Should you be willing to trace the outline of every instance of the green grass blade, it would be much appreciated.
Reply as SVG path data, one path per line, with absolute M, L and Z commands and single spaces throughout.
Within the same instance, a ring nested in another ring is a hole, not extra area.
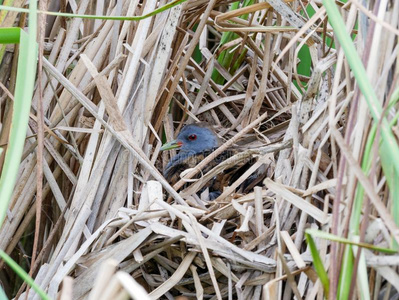
M 381 141 L 379 149 L 380 157 L 384 157 L 382 162 L 384 174 L 386 178 L 391 177 L 398 181 L 399 167 L 399 147 L 386 118 L 382 114 L 383 110 L 371 83 L 367 77 L 367 73 L 358 54 L 351 38 L 346 29 L 345 24 L 335 3 L 333 0 L 323 0 L 323 4 L 327 12 L 329 22 L 334 29 L 334 33 L 341 45 L 351 69 L 356 79 L 356 81 L 366 101 L 372 117 L 374 121 L 374 126 L 381 123 Z M 354 207 L 353 214 L 350 225 L 350 230 L 351 234 L 358 232 L 359 221 L 361 213 L 361 209 L 363 202 L 363 197 L 359 196 L 363 193 L 361 188 L 358 194 Z M 342 264 L 347 267 L 348 273 L 341 273 L 340 282 L 346 282 L 351 275 L 349 272 L 350 268 L 346 265 L 351 263 L 352 252 L 343 260 Z M 338 297 L 347 295 L 349 291 L 348 286 L 344 288 L 340 289 Z M 393 198 L 393 210 L 399 207 L 399 198 Z M 367 166 L 365 171 L 365 166 L 368 162 L 363 159 L 363 169 L 367 175 Z M 399 224 L 397 215 L 396 213 L 395 220 L 396 224 Z M 370 147 L 369 152 L 372 148 L 372 144 L 367 144 Z M 384 160 L 391 163 L 389 164 L 385 163 Z M 370 135 L 375 135 L 372 131 Z
M 313 229 L 308 229 L 305 234 L 345 244 L 346 244 L 343 260 L 338 289 L 337 299 L 347 299 L 349 294 L 353 270 L 353 266 L 354 260 L 352 250 L 352 246 L 356 246 L 385 253 L 393 254 L 398 252 L 395 250 L 378 247 L 369 244 L 352 241 L 332 234 L 317 230 Z M 360 266 L 360 261 L 359 264 L 359 268 L 365 266 Z M 364 278 L 360 278 L 363 279 L 362 283 L 364 284 Z M 314 256 L 312 251 L 313 258 Z M 365 296 L 368 294 L 364 294 Z
M 375 246 L 370 244 L 357 242 L 352 241 L 329 233 L 314 229 L 309 229 L 305 231 L 313 236 L 333 241 L 338 242 L 349 245 L 353 245 L 384 253 L 390 254 L 394 254 L 398 252 L 397 250 L 389 249 Z
M 338 286 L 336 298 L 337 296 L 337 299 L 348 299 L 353 271 L 354 264 L 353 249 L 351 245 L 346 245 L 344 249 L 343 261 L 341 271 Z
M 356 197 L 354 203 L 354 207 L 351 215 L 350 230 L 350 234 L 357 235 L 359 234 L 359 228 L 362 206 L 363 206 L 364 192 L 363 188 L 359 183 L 356 193 Z M 365 146 L 364 153 L 362 160 L 362 168 L 365 174 L 369 174 L 371 168 L 372 156 L 373 155 L 372 151 L 375 140 L 377 128 L 377 124 L 374 124 L 371 129 L 369 133 L 367 141 Z M 381 162 L 384 169 L 384 174 L 389 174 L 389 168 L 392 172 L 392 163 L 387 159 L 388 155 L 385 149 L 382 146 L 381 153 Z M 398 190 L 397 192 L 398 185 L 394 182 L 398 182 L 396 177 L 391 176 L 386 176 L 386 178 L 394 199 L 399 199 Z M 399 87 L 393 92 L 389 102 L 387 112 L 397 103 L 399 102 Z M 394 201 L 393 210 L 393 216 L 397 223 L 398 224 L 399 213 L 397 209 L 398 201 Z M 390 121 L 390 127 L 394 126 L 399 118 L 399 113 L 397 113 L 395 117 Z
M 227 70 L 232 63 L 235 52 L 230 52 L 230 48 L 221 52 L 217 59 L 221 66 L 222 66 Z M 239 37 L 236 33 L 232 32 L 223 32 L 219 45 L 219 47 Z M 231 71 L 231 74 L 234 74 L 235 71 L 241 64 L 245 56 L 247 49 L 244 48 L 243 51 L 236 61 Z M 212 79 L 216 82 L 214 83 L 223 84 L 225 80 L 223 76 L 215 69 L 212 75 Z M 238 1 L 231 4 L 229 11 L 237 10 L 240 6 L 240 2 Z M 252 0 L 245 0 L 241 7 L 246 7 L 253 4 L 255 2 Z M 248 19 L 248 13 L 240 17 L 242 19 Z
M 31 286 L 34 291 L 41 297 L 41 299 L 47 300 L 51 300 L 47 295 L 34 281 L 16 262 L 7 255 L 4 251 L 0 250 L 0 258 L 4 260 L 29 286 Z
M 380 122 L 380 118 L 383 118 L 381 124 L 381 131 L 383 142 L 388 144 L 386 148 L 389 156 L 397 173 L 399 173 L 399 148 L 394 136 L 385 117 L 381 116 L 382 112 L 382 108 L 380 103 L 377 98 L 376 94 L 372 87 L 372 85 L 367 77 L 367 73 L 357 52 L 350 35 L 347 33 L 344 20 L 343 20 L 335 3 L 333 0 L 323 0 L 323 4 L 327 12 L 329 22 L 333 28 L 335 36 L 337 37 L 345 53 L 345 55 L 356 79 L 358 85 L 368 105 L 371 115 L 376 123 Z
M 360 254 L 358 269 L 357 283 L 359 287 L 359 289 L 360 295 L 362 300 L 370 300 L 370 296 L 368 278 L 367 264 L 366 261 L 365 256 L 363 251 L 361 251 Z M 354 257 L 356 255 L 358 251 L 358 247 L 354 245 L 353 249 L 353 253 Z M 357 241 L 361 240 L 359 236 L 356 236 L 353 238 Z
M 36 27 L 37 29 L 37 15 L 36 13 L 37 5 L 36 1 L 30 1 L 30 6 L 29 29 L 27 35 L 23 30 L 18 28 L 18 32 L 14 30 L 6 29 L 0 29 L 0 37 L 4 31 L 9 40 L 15 40 L 18 33 L 19 37 L 20 48 L 18 60 L 16 86 L 14 98 L 14 103 L 11 128 L 4 165 L 0 180 L 0 224 L 3 222 L 10 198 L 11 198 L 15 183 L 24 146 L 33 92 L 36 72 L 37 58 Z M 11 37 L 11 31 L 16 35 Z
M 32 98 L 36 73 L 37 57 L 36 29 L 37 27 L 37 1 L 30 1 L 29 8 L 29 23 L 28 34 L 20 28 L 0 28 L 0 43 L 20 43 L 19 51 L 15 92 L 14 99 L 11 128 L 5 158 L 3 169 L 0 180 L 0 224 L 3 223 L 16 180 L 24 146 Z M 23 269 L 4 252 L 0 250 L 0 256 L 27 284 L 31 286 L 42 299 L 50 299 L 45 293 Z M 0 295 L 1 299 L 5 297 L 3 289 Z
M 318 250 L 314 241 L 312 237 L 307 230 L 306 232 L 305 230 L 305 236 L 310 249 L 313 260 L 313 264 L 317 273 L 322 284 L 324 289 L 325 295 L 328 295 L 329 291 L 329 281 L 327 273 L 325 269 L 322 261 L 319 255 Z
M 17 27 L 14 27 L 10 28 L 0 28 L 0 44 L 18 44 L 20 40 L 20 31 L 21 29 Z
M 390 150 L 386 148 L 391 146 L 387 143 L 382 143 L 381 152 L 382 150 L 381 158 L 382 166 L 387 179 L 388 185 L 392 194 L 392 199 L 394 200 L 392 204 L 392 215 L 395 221 L 395 223 L 399 225 L 399 184 L 398 186 L 399 178 L 399 172 L 392 167 L 392 162 L 387 158 L 389 158 L 387 154 Z M 399 102 L 399 88 L 397 88 L 392 94 L 391 98 L 389 99 L 389 103 L 387 111 L 391 110 L 389 109 Z M 397 113 L 395 117 L 390 121 L 390 127 L 393 127 L 396 123 L 399 117 L 399 113 Z M 398 249 L 398 245 L 394 242 L 395 249 Z M 388 176 L 390 172 L 393 176 Z
M 381 143 L 381 153 L 380 151 L 381 162 L 393 199 L 399 199 L 399 186 L 395 183 L 399 181 L 397 174 L 393 168 L 392 164 L 388 158 L 388 154 L 385 148 L 386 143 Z M 364 196 L 364 190 L 362 186 L 358 184 L 349 227 L 349 236 L 355 236 L 359 234 L 359 226 L 361 218 Z M 374 124 L 369 132 L 362 160 L 362 168 L 365 174 L 369 174 L 371 167 L 371 163 L 373 159 L 373 152 L 372 152 L 375 141 L 377 128 L 377 124 Z M 387 112 L 399 101 L 399 87 L 392 94 L 391 98 L 389 100 Z M 399 220 L 398 201 L 393 201 L 392 214 L 397 224 L 399 224 Z M 352 254 L 350 254 L 345 256 L 341 265 L 346 266 L 353 261 Z M 390 122 L 390 127 L 394 126 L 399 118 L 399 112 Z M 341 271 L 341 282 L 351 278 L 351 274 L 344 275 Z M 392 247 L 397 251 L 397 246 L 395 242 Z
M 38 10 L 37 12 L 42 13 L 47 15 L 60 16 L 70 18 L 94 19 L 109 20 L 116 20 L 135 21 L 139 21 L 150 17 L 169 9 L 173 7 L 183 3 L 188 0 L 175 0 L 145 15 L 139 16 L 128 17 L 124 16 L 106 16 L 88 15 L 84 15 L 69 13 L 64 13 Z M 4 10 L 29 13 L 29 9 L 17 8 L 8 6 L 0 5 L 0 10 Z

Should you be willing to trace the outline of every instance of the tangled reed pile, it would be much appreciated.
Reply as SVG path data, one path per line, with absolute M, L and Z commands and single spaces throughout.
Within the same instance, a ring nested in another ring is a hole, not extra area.
M 31 273 L 36 282 L 54 299 L 59 295 L 63 299 L 182 299 L 321 299 L 328 295 L 313 266 L 314 259 L 304 230 L 318 230 L 388 248 L 397 227 L 390 227 L 392 198 L 376 148 L 373 153 L 373 173 L 360 178 L 361 161 L 372 122 L 363 97 L 357 86 L 343 50 L 326 18 L 326 12 L 320 0 L 249 2 L 232 11 L 230 1 L 210 0 L 191 0 L 139 22 L 48 18 L 43 64 L 35 91 L 24 154 L 7 218 L 0 231 L 0 247 Z M 212 125 L 227 147 L 232 144 L 241 146 L 244 154 L 256 158 L 256 164 L 212 202 L 197 193 L 199 181 L 212 178 L 220 169 L 202 175 L 198 167 L 188 171 L 193 180 L 183 179 L 174 188 L 181 188 L 178 193 L 165 181 L 160 172 L 175 152 L 159 152 L 162 143 L 173 139 L 185 122 L 205 121 Z M 397 83 L 397 61 L 398 1 L 377 3 L 378 21 L 355 0 L 340 7 L 348 31 L 354 35 L 355 44 L 367 67 L 367 73 L 383 107 Z M 360 259 L 355 246 L 353 256 L 366 271 L 350 283 L 352 300 L 362 295 L 360 280 L 367 284 L 372 298 L 398 289 L 397 257 L 363 249 Z M 166 1 L 109 1 L 109 6 L 101 7 L 101 1 L 82 0 L 73 10 L 78 13 L 130 16 L 147 14 Z M 321 261 L 329 273 L 330 290 L 335 293 L 345 244 L 314 237 Z M 0 280 L 8 296 L 26 297 L 27 288 L 2 261 Z M 247 194 L 236 193 L 236 187 L 260 167 L 266 168 L 268 175 L 262 186 Z M 357 225 L 362 233 L 353 233 L 352 209 L 358 180 L 369 183 Z M 44 157 L 38 159 L 36 135 L 39 129 L 35 118 L 38 101 L 42 101 L 45 123 Z M 9 48 L 2 63 L 1 80 L 12 92 L 15 48 Z M 6 143 L 12 101 L 2 96 L 2 144 Z M 35 229 L 38 233 L 36 258 L 31 260 Z M 38 171 L 43 172 L 43 188 L 38 192 L 36 182 Z M 41 205 L 40 228 L 35 227 L 37 205 Z M 36 292 L 29 290 L 28 299 L 38 299 Z M 397 112 L 394 105 L 387 112 L 392 117 Z

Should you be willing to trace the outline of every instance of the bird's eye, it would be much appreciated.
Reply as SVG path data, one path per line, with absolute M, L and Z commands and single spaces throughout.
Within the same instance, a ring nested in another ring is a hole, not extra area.
M 197 139 L 197 135 L 193 134 L 192 134 L 188 136 L 188 139 L 191 141 L 193 141 Z

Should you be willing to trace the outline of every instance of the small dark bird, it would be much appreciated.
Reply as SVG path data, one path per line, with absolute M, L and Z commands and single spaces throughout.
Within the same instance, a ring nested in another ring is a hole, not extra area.
M 220 143 L 220 140 L 210 126 L 207 123 L 201 122 L 194 124 L 186 125 L 181 131 L 175 140 L 163 145 L 160 150 L 169 150 L 179 148 L 179 153 L 170 160 L 163 172 L 164 177 L 172 184 L 174 184 L 179 180 L 181 171 L 194 167 L 209 154 L 219 147 Z
M 186 125 L 178 135 L 176 140 L 170 142 L 162 146 L 160 150 L 167 150 L 179 148 L 179 153 L 170 160 L 163 171 L 164 176 L 170 184 L 174 184 L 180 179 L 180 175 L 185 169 L 193 168 L 207 156 L 217 149 L 220 145 L 221 141 L 214 131 L 211 126 L 204 122 Z M 211 199 L 220 195 L 224 187 L 232 183 L 237 179 L 252 165 L 253 160 L 244 164 L 240 164 L 234 167 L 224 171 L 206 185 L 209 189 Z M 238 152 L 236 149 L 227 149 L 218 156 L 201 171 L 205 174 L 221 162 L 234 155 Z M 250 178 L 240 186 L 239 190 L 246 192 L 246 187 L 252 186 L 253 178 Z

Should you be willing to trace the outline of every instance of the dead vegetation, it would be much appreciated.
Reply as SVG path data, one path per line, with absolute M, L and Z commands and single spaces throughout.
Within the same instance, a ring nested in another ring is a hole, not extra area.
M 0 231 L 0 247 L 33 274 L 35 280 L 54 300 L 60 292 L 62 299 L 173 299 L 178 296 L 201 299 L 320 299 L 326 295 L 314 269 L 309 248 L 305 240 L 305 229 L 315 228 L 347 237 L 358 173 L 352 170 L 359 169 L 371 121 L 341 48 L 330 48 L 334 33 L 326 21 L 326 13 L 320 1 L 290 1 L 288 6 L 277 0 L 258 3 L 230 12 L 229 1 L 209 0 L 192 0 L 141 22 L 49 18 L 41 77 L 42 99 L 38 82 L 31 111 L 35 116 L 38 102 L 42 100 L 45 122 L 44 155 L 38 166 L 36 135 L 39 129 L 34 116 L 30 120 L 23 158 L 7 218 Z M 257 163 L 214 201 L 208 202 L 205 195 L 196 195 L 202 183 L 222 170 L 215 168 L 199 180 L 188 181 L 200 172 L 201 165 L 187 173 L 175 188 L 185 187 L 177 194 L 159 172 L 175 152 L 160 153 L 162 142 L 173 139 L 184 123 L 198 120 L 210 122 L 225 142 L 220 151 L 233 144 L 242 146 L 244 154 L 256 157 Z M 397 35 L 399 2 L 382 2 L 378 15 L 389 27 L 373 22 L 358 10 L 361 4 L 352 1 L 341 9 L 349 31 L 356 33 L 356 45 L 365 62 L 369 77 L 383 105 L 397 83 Z M 387 209 L 385 216 L 366 200 L 363 207 L 367 229 L 359 236 L 361 241 L 385 247 L 391 244 L 391 228 L 385 227 L 393 201 L 376 153 L 375 165 L 369 181 L 378 201 Z M 399 285 L 396 269 L 398 259 L 364 249 L 370 293 L 373 298 Z M 80 13 L 130 16 L 146 14 L 166 1 L 117 1 L 104 7 L 102 1 L 81 0 L 75 11 Z M 269 176 L 263 186 L 246 195 L 235 194 L 235 188 L 258 168 L 266 165 Z M 332 264 L 337 268 L 329 280 L 337 279 L 342 254 L 338 250 L 331 260 L 331 241 L 315 239 L 326 269 Z M 15 274 L 2 261 L 1 282 L 8 295 L 26 293 L 26 285 L 18 281 Z M 15 49 L 9 49 L 2 63 L 1 80 L 12 92 L 14 68 L 12 61 Z M 6 143 L 12 104 L 3 92 L 1 145 Z M 310 76 L 298 74 L 299 51 L 304 48 L 310 49 Z M 227 52 L 232 55 L 231 64 L 223 65 L 216 58 Z M 39 169 L 43 172 L 43 188 L 38 196 L 36 182 Z M 41 205 L 40 228 L 34 227 L 37 205 Z M 236 33 L 227 43 L 221 45 L 222 32 Z M 35 230 L 38 244 L 36 259 L 31 260 Z M 359 297 L 359 286 L 353 281 L 352 299 Z M 311 18 L 302 9 L 311 6 L 316 13 Z M 31 289 L 28 300 L 39 298 Z M 359 27 L 367 26 L 358 30 L 353 26 L 359 16 Z M 338 210 L 333 212 L 333 201 L 338 201 Z M 137 283 L 143 286 L 149 295 L 138 287 Z

